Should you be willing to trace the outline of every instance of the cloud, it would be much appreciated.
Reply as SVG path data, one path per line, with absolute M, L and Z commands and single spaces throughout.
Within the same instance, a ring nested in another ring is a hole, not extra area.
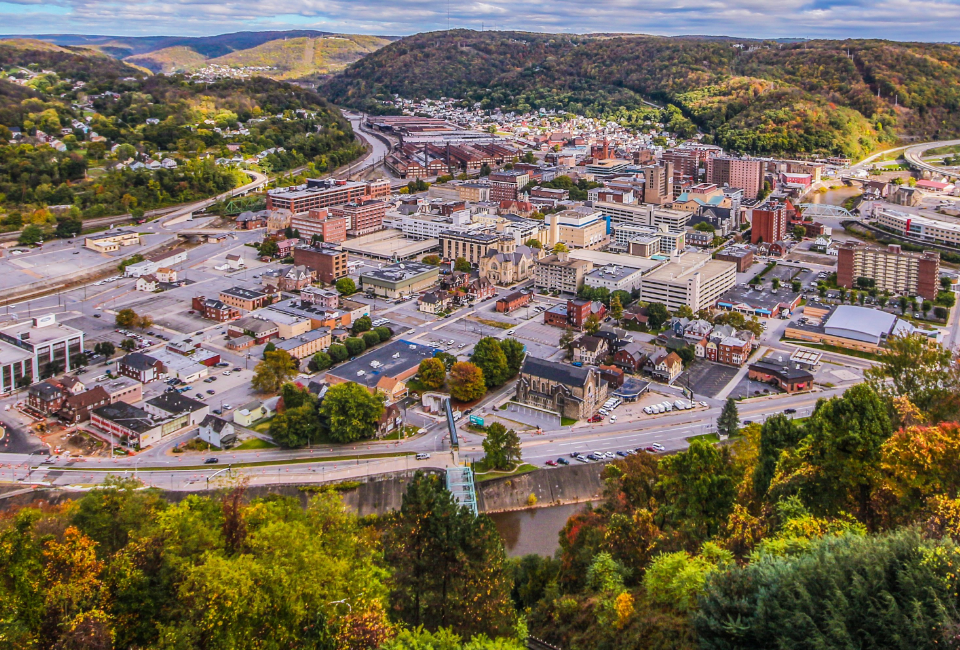
M 512 0 L 151 0 L 0 0 L 1 32 L 13 35 L 44 33 L 195 36 L 220 34 L 231 31 L 296 28 L 355 33 L 402 35 L 451 27 L 563 32 L 567 33 L 622 32 L 671 35 L 706 34 L 756 38 L 772 37 L 843 38 L 877 37 L 898 40 L 960 41 L 960 0 L 879 0 L 871 4 L 863 0 L 717 0 L 527 0 L 521 3 Z

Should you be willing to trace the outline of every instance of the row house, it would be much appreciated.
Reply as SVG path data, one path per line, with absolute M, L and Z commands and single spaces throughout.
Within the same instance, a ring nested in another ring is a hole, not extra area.
M 635 373 L 640 372 L 645 366 L 651 354 L 652 347 L 639 342 L 628 342 L 627 344 L 620 347 L 616 350 L 613 356 L 613 363 L 618 367 L 628 372 Z
M 72 395 L 65 400 L 63 406 L 58 414 L 61 420 L 68 424 L 77 424 L 89 420 L 91 410 L 112 403 L 111 395 L 100 385 L 77 395 Z
M 648 360 L 645 366 L 645 370 L 656 378 L 664 382 L 669 384 L 676 380 L 682 372 L 682 361 L 675 351 L 667 353 L 662 353 Z

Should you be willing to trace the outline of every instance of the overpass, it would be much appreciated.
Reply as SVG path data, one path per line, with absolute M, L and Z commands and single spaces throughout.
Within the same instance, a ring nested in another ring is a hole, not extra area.
M 925 143 L 907 148 L 904 154 L 904 157 L 909 165 L 915 169 L 945 176 L 949 178 L 960 179 L 960 171 L 954 168 L 942 167 L 925 162 L 921 158 L 923 153 L 930 149 L 948 146 L 960 146 L 960 140 L 951 140 Z
M 796 206 L 801 209 L 804 216 L 819 217 L 830 217 L 851 219 L 855 218 L 848 210 L 840 206 L 820 203 L 803 203 Z

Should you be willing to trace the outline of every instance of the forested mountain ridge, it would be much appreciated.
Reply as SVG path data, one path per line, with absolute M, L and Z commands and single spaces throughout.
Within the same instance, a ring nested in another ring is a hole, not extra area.
M 938 138 L 960 133 L 960 48 L 952 45 L 863 40 L 788 43 L 646 36 L 603 37 L 454 30 L 414 35 L 391 44 L 357 62 L 328 82 L 326 91 L 334 102 L 376 112 L 390 109 L 380 102 L 394 94 L 410 98 L 454 97 L 480 103 L 484 107 L 523 110 L 543 108 L 630 119 L 629 110 L 640 108 L 642 97 L 675 105 L 722 146 L 755 153 L 842 153 L 855 156 L 903 136 Z

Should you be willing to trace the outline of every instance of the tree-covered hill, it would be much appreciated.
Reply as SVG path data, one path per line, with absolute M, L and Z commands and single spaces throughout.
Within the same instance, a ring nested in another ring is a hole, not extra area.
M 391 44 L 357 62 L 328 83 L 327 92 L 335 102 L 374 111 L 390 110 L 381 102 L 396 94 L 409 98 L 453 97 L 481 103 L 484 107 L 524 110 L 543 108 L 602 115 L 640 108 L 641 97 L 677 106 L 722 146 L 757 153 L 844 153 L 856 156 L 900 136 L 947 137 L 960 133 L 960 48 L 951 45 L 858 40 L 788 43 L 646 36 L 583 36 L 454 30 L 415 35 Z

